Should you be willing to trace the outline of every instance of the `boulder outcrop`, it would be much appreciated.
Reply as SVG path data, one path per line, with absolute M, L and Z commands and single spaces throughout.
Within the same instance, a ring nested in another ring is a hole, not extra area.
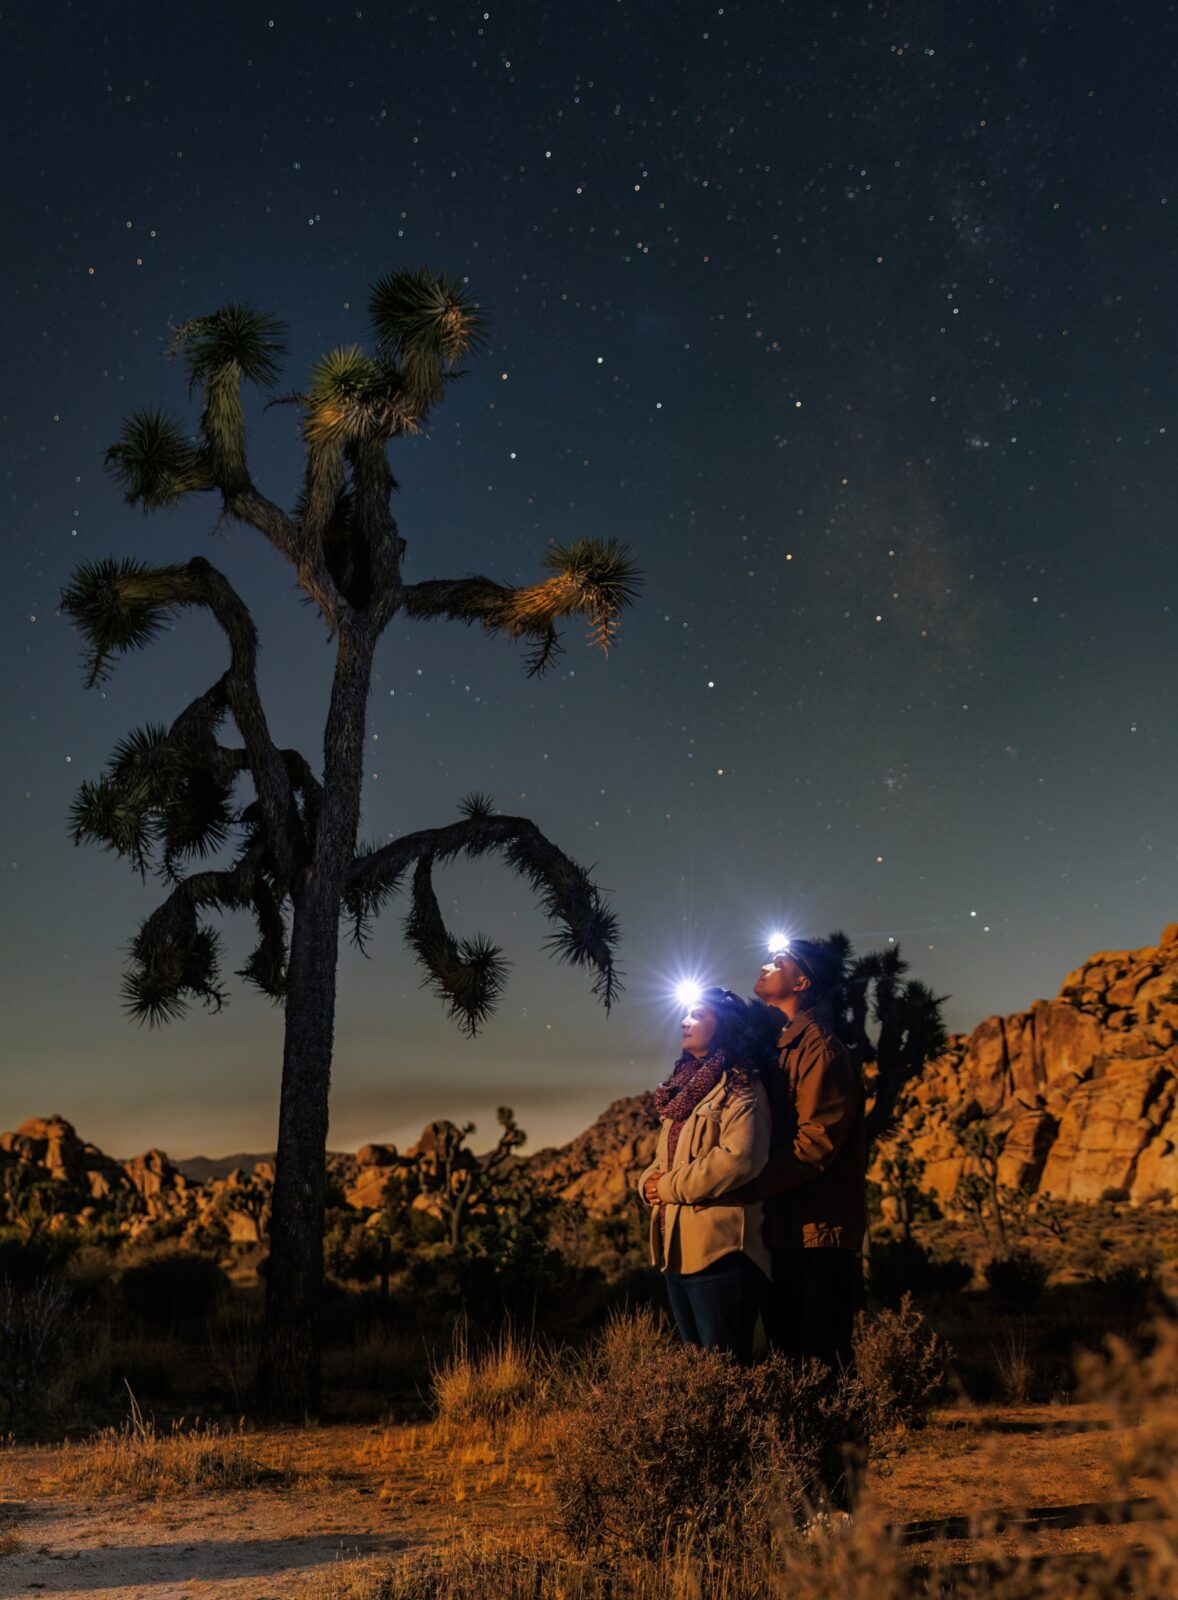
M 987 1018 L 972 1033 L 951 1038 L 948 1049 L 902 1095 L 893 1137 L 924 1163 L 922 1186 L 943 1203 L 950 1203 L 960 1177 L 971 1164 L 959 1138 L 962 1123 L 981 1116 L 1000 1147 L 998 1177 L 1002 1185 L 1051 1198 L 1087 1202 L 1112 1194 L 1139 1203 L 1178 1196 L 1178 922 L 1165 928 L 1156 947 L 1096 954 L 1066 977 L 1058 995 L 1011 1016 Z

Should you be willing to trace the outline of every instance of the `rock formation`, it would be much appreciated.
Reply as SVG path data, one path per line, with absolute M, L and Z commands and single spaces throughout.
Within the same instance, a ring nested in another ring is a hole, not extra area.
M 1097 954 L 1067 976 L 1055 1001 L 1041 1000 L 1014 1016 L 988 1018 L 968 1035 L 957 1036 L 903 1096 L 894 1137 L 924 1163 L 923 1187 L 943 1202 L 950 1202 L 968 1160 L 957 1137 L 961 1123 L 982 1116 L 1001 1147 L 998 1177 L 1002 1185 L 1050 1198 L 1086 1202 L 1112 1193 L 1138 1203 L 1178 1196 L 1178 923 L 1165 928 L 1156 947 Z

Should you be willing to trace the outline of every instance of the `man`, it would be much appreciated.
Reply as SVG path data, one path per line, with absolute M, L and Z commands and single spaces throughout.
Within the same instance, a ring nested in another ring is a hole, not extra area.
M 861 1076 L 834 1030 L 827 1001 L 839 975 L 838 960 L 822 944 L 792 940 L 763 967 L 754 988 L 759 999 L 782 1014 L 777 1070 L 764 1073 L 773 1111 L 773 1143 L 769 1161 L 757 1179 L 725 1198 L 762 1201 L 764 1208 L 764 1238 L 773 1259 L 773 1281 L 766 1293 L 763 1316 L 770 1345 L 795 1358 L 815 1357 L 832 1369 L 851 1366 L 854 1318 L 861 1299 L 861 1249 L 866 1226 L 864 1093 Z

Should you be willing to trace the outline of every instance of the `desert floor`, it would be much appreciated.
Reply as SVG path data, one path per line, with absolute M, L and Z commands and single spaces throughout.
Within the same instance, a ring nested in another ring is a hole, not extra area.
M 285 1486 L 145 1499 L 105 1490 L 64 1492 L 56 1482 L 66 1459 L 58 1448 L 9 1445 L 0 1452 L 0 1557 L 0 1595 L 52 1595 L 64 1600 L 160 1600 L 204 1594 L 231 1600 L 296 1600 L 335 1564 L 407 1553 L 476 1534 L 543 1528 L 554 1518 L 549 1478 L 560 1429 L 541 1437 L 512 1428 L 479 1434 L 431 1424 L 418 1426 L 338 1426 L 248 1434 L 250 1455 L 285 1471 Z M 1141 1542 L 1162 1525 L 1143 1485 L 1117 1481 L 1114 1463 L 1124 1440 L 1097 1405 L 947 1410 L 870 1479 L 870 1495 L 917 1554 L 936 1546 L 953 1562 L 1020 1548 L 1057 1556 Z M 68 1461 L 84 1467 L 88 1445 L 70 1446 Z

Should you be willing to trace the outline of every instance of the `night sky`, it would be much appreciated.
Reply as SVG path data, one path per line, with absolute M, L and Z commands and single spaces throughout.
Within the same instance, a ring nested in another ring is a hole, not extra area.
M 74 849 L 65 821 L 73 792 L 133 725 L 170 719 L 223 670 L 224 644 L 211 621 L 189 615 L 97 692 L 83 690 L 77 636 L 55 608 L 74 564 L 113 553 L 162 562 L 208 555 L 246 595 L 263 636 L 261 680 L 276 738 L 317 763 L 333 656 L 281 558 L 205 496 L 147 518 L 123 506 L 102 462 L 128 408 L 187 405 L 182 371 L 166 363 L 167 325 L 244 298 L 289 322 L 288 391 L 327 347 L 366 339 L 367 286 L 382 272 L 421 265 L 468 277 L 491 312 L 491 343 L 419 438 L 393 450 L 408 580 L 473 572 L 530 583 L 548 539 L 618 535 L 634 546 L 645 589 L 607 663 L 572 628 L 556 670 L 529 681 L 520 649 L 453 624 L 394 621 L 377 656 L 362 834 L 373 839 L 450 820 L 461 795 L 480 787 L 596 868 L 623 922 L 626 995 L 607 1019 L 581 974 L 548 961 L 531 896 L 492 859 L 438 879 L 453 930 L 499 937 L 516 966 L 500 1013 L 472 1044 L 420 986 L 392 907 L 368 959 L 342 959 L 330 1144 L 409 1138 L 432 1116 L 472 1117 L 489 1141 L 496 1103 L 513 1104 L 534 1145 L 573 1135 L 611 1098 L 653 1083 L 676 1050 L 671 982 L 686 970 L 750 990 L 769 927 L 846 932 L 863 948 L 896 939 L 959 1029 L 1047 994 L 1092 950 L 1148 944 L 1178 912 L 1175 493 L 1178 17 L 1166 4 L 650 4 L 160 5 L 10 7 L 3 23 L 4 589 L 0 889 L 4 1019 L 0 1127 L 57 1110 L 112 1153 L 273 1148 L 282 1017 L 235 979 L 229 1008 L 152 1033 L 125 1020 L 118 992 L 128 940 L 163 892 L 96 848 Z M 249 399 L 252 471 L 265 493 L 292 504 L 301 460 L 296 410 Z M 253 925 L 227 923 L 227 971 L 247 954 Z

